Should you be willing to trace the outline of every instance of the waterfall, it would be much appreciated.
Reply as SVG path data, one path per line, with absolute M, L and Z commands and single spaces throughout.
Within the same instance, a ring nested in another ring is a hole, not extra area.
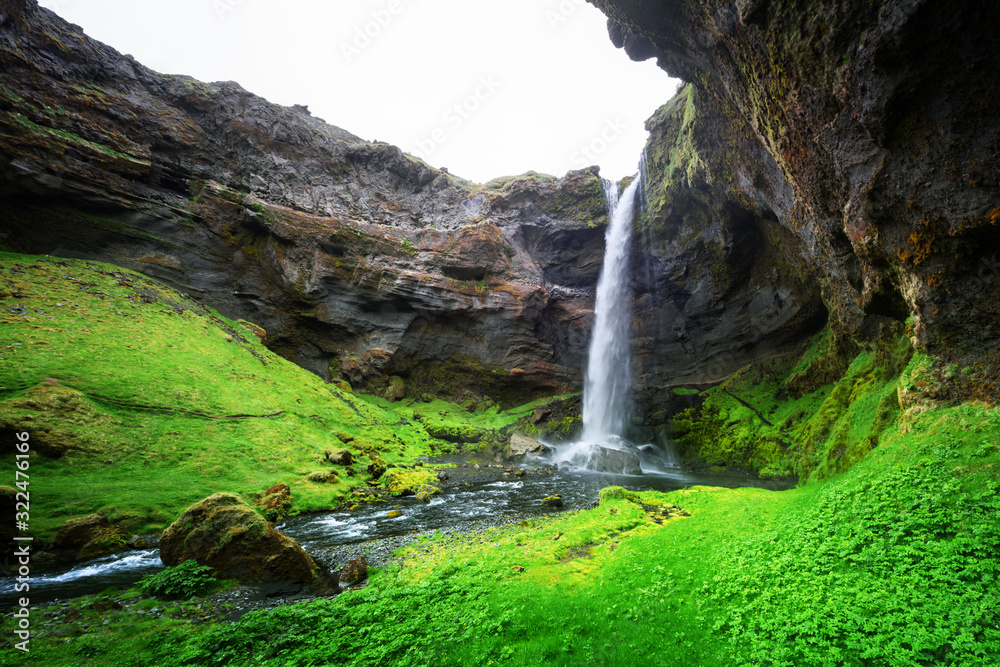
M 625 434 L 630 421 L 629 406 L 629 393 L 631 386 L 631 321 L 632 299 L 629 264 L 633 217 L 642 179 L 640 174 L 619 194 L 619 183 L 605 183 L 609 212 L 604 261 L 596 290 L 594 326 L 589 348 L 583 399 L 583 431 L 578 441 L 556 447 L 550 459 L 556 464 L 606 473 L 638 475 L 647 472 L 662 473 L 677 466 L 670 443 L 636 445 L 626 440 Z
M 628 271 L 633 214 L 640 178 L 635 178 L 619 197 L 619 183 L 605 182 L 609 213 L 604 262 L 597 286 L 595 306 L 595 321 L 589 349 L 583 401 L 583 442 L 608 443 L 614 436 L 621 437 L 628 420 L 627 397 L 630 386 L 630 363 L 631 347 L 630 324 L 631 296 Z
M 629 283 L 629 253 L 634 208 L 640 181 L 638 177 L 619 195 L 619 183 L 605 183 L 608 201 L 609 215 L 604 262 L 597 286 L 595 304 L 595 319 L 589 350 L 583 397 L 583 432 L 580 440 L 557 448 L 551 459 L 556 463 L 599 472 L 623 474 L 642 474 L 640 451 L 623 438 L 628 419 L 628 396 L 630 385 L 631 339 L 631 293 Z

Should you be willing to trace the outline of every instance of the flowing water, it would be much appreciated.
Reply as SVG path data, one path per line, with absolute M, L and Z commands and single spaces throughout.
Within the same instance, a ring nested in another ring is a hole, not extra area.
M 732 487 L 751 484 L 775 488 L 774 485 L 739 477 L 697 475 L 672 469 L 639 477 L 570 469 L 558 470 L 528 462 L 512 468 L 494 466 L 484 462 L 480 470 L 456 458 L 449 460 L 461 466 L 450 470 L 450 480 L 428 504 L 411 497 L 361 506 L 355 510 L 299 515 L 279 524 L 278 528 L 298 541 L 314 556 L 327 555 L 326 562 L 336 563 L 337 550 L 351 546 L 376 548 L 381 541 L 439 530 L 461 532 L 470 526 L 503 525 L 568 510 L 589 508 L 595 505 L 601 488 L 617 485 L 635 489 L 674 490 L 696 484 Z M 44 571 L 39 563 L 32 571 L 29 596 L 33 604 L 101 592 L 110 587 L 128 588 L 143 576 L 162 570 L 158 549 L 128 552 L 75 564 L 63 564 Z M 14 579 L 0 579 L 0 609 L 10 608 L 23 593 L 14 593 Z M 540 500 L 557 493 L 562 496 L 564 508 L 560 510 L 543 507 Z M 526 474 L 519 478 L 507 470 L 525 469 Z M 390 511 L 398 511 L 400 516 L 388 517 Z

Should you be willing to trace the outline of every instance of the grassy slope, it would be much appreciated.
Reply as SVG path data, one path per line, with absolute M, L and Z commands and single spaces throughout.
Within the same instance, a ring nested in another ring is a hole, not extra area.
M 420 456 L 453 446 L 433 439 L 405 407 L 345 392 L 269 352 L 248 329 L 141 275 L 105 264 L 0 254 L 0 420 L 10 428 L 31 430 L 33 443 L 67 451 L 57 459 L 34 454 L 31 463 L 32 533 L 47 539 L 69 518 L 100 511 L 136 532 L 164 529 L 186 506 L 220 490 L 252 496 L 279 482 L 289 484 L 298 511 L 335 507 L 351 488 L 365 481 L 366 453 L 375 453 L 390 464 L 403 466 Z M 470 416 L 492 430 L 512 422 L 525 410 L 474 416 L 451 404 L 437 402 L 418 409 L 433 412 L 438 421 L 460 424 Z M 344 447 L 338 435 L 346 437 L 359 460 L 353 476 L 340 467 L 338 484 L 309 482 L 308 473 L 336 469 L 323 461 L 323 452 Z

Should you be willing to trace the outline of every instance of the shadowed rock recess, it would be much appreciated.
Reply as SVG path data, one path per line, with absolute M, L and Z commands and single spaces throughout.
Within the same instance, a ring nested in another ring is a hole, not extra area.
M 607 219 L 602 184 L 595 167 L 556 177 L 533 173 L 476 184 L 436 169 L 386 143 L 368 142 L 312 116 L 305 106 L 280 107 L 228 82 L 203 83 L 187 77 L 159 74 L 89 37 L 33 0 L 0 1 L 0 249 L 113 262 L 161 280 L 230 316 L 262 326 L 269 348 L 325 378 L 391 397 L 437 395 L 468 403 L 487 397 L 506 405 L 580 389 Z M 647 416 L 672 401 L 669 386 L 713 384 L 752 362 L 780 354 L 830 321 L 838 336 L 867 342 L 911 319 L 914 342 L 952 356 L 980 355 L 994 367 L 1000 267 L 996 261 L 997 62 L 989 29 L 999 11 L 988 3 L 844 0 L 800 11 L 792 1 L 590 0 L 609 15 L 610 37 L 635 59 L 653 58 L 687 85 L 648 122 L 645 202 L 634 239 L 636 401 Z

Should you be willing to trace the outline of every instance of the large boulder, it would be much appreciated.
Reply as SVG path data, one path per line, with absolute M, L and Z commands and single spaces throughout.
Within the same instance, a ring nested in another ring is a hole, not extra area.
M 59 529 L 54 542 L 55 549 L 61 551 L 73 551 L 77 560 L 99 557 L 120 551 L 126 548 L 130 532 L 120 527 L 112 525 L 106 516 L 96 514 L 69 520 Z
M 508 446 L 508 456 L 511 457 L 521 456 L 529 454 L 538 456 L 550 451 L 549 447 L 540 441 L 518 434 L 513 434 Z
M 319 567 L 297 542 L 272 528 L 266 520 L 235 494 L 217 493 L 190 507 L 163 533 L 160 542 L 161 561 L 167 566 L 173 566 L 190 559 L 196 559 L 199 563 L 213 568 L 219 577 L 245 581 L 268 582 L 294 580 L 314 582 L 320 573 Z
M 597 472 L 632 475 L 641 475 L 640 461 L 637 453 L 629 450 L 616 449 L 600 446 L 592 446 L 581 467 Z

